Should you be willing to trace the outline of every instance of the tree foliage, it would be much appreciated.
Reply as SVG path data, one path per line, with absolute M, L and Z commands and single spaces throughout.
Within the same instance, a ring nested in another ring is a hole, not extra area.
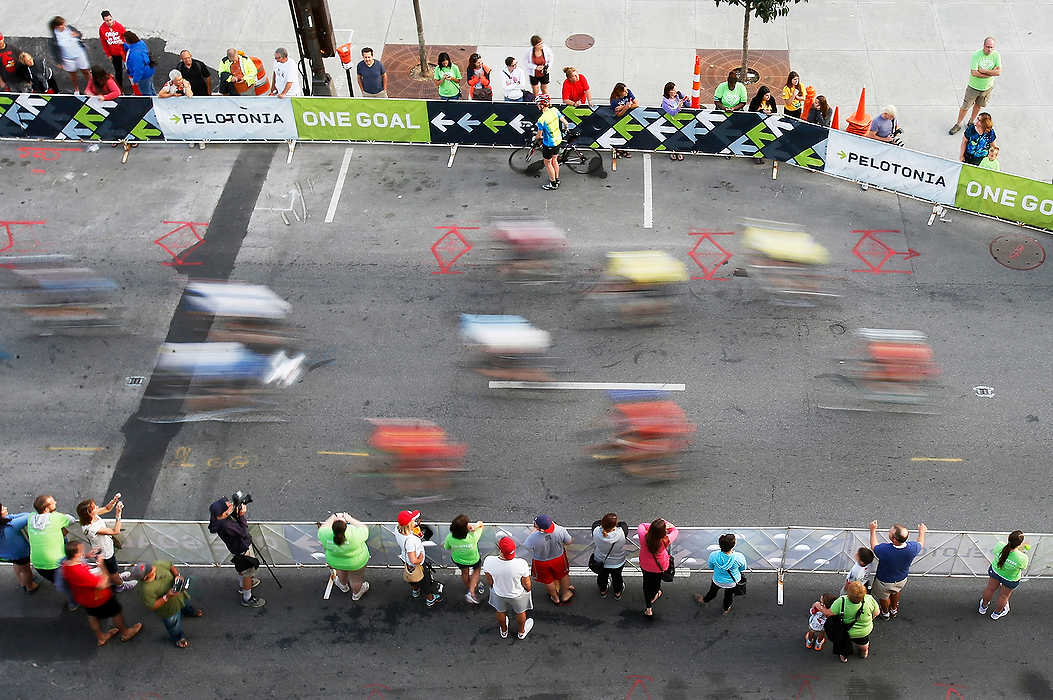
M 744 7 L 743 51 L 741 65 L 744 70 L 747 66 L 748 52 L 748 41 L 750 18 L 754 16 L 766 23 L 788 14 L 791 6 L 808 0 L 713 0 L 718 7 L 722 4 Z M 747 75 L 741 75 L 741 79 L 745 82 Z

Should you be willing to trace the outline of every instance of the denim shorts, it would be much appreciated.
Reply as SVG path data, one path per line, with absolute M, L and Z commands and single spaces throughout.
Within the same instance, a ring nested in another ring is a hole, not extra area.
M 989 566 L 988 574 L 992 578 L 998 581 L 1002 585 L 1009 589 L 1014 589 L 1020 585 L 1021 580 L 1011 581 L 1004 578 L 995 572 L 992 567 Z

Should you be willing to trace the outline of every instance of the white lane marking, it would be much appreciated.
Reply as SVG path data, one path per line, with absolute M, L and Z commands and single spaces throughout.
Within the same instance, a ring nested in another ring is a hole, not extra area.
M 333 223 L 337 207 L 345 181 L 346 176 L 353 150 L 354 149 L 349 147 L 345 151 L 329 206 L 325 218 L 325 223 Z
M 651 154 L 643 154 L 643 165 L 644 169 L 643 180 L 644 195 L 643 208 L 643 228 L 648 229 L 653 228 L 652 184 L 651 158 Z
M 489 381 L 489 388 L 494 389 L 552 389 L 575 390 L 649 390 L 672 391 L 686 391 L 686 385 L 681 383 L 623 383 L 601 382 L 540 382 L 518 381 Z

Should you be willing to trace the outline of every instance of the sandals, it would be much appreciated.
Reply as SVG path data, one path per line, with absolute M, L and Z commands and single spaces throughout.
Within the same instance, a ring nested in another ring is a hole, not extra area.
M 203 609 L 195 609 L 195 613 L 189 617 L 201 617 L 205 614 Z
M 129 628 L 127 634 L 121 634 L 121 642 L 128 642 L 133 638 L 141 631 L 142 627 L 142 623 L 137 623 Z
M 97 645 L 101 647 L 106 645 L 110 639 L 117 635 L 119 630 L 116 628 L 112 628 L 106 632 L 101 639 L 97 640 Z
M 189 641 L 185 637 L 175 642 L 175 646 L 182 649 L 189 646 Z
M 550 600 L 554 605 L 558 606 L 561 604 L 559 598 L 551 595 L 548 596 Z

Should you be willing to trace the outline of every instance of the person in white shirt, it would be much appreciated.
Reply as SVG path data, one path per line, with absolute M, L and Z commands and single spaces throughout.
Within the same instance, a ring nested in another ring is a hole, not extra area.
M 158 98 L 185 97 L 192 97 L 194 93 L 191 88 L 189 83 L 178 69 L 172 69 L 169 74 L 169 79 L 164 85 L 158 93 Z
M 870 587 L 869 580 L 870 572 L 868 567 L 874 560 L 875 556 L 872 550 L 867 547 L 860 547 L 857 551 L 855 557 L 855 564 L 851 567 L 842 590 L 842 596 L 849 582 L 856 581 L 862 583 L 869 592 Z
M 395 536 L 400 548 L 400 558 L 404 563 L 403 580 L 409 584 L 414 598 L 420 598 L 423 589 L 426 595 L 425 602 L 429 609 L 442 600 L 441 585 L 433 581 L 429 571 L 425 565 L 425 553 L 420 522 L 420 511 L 416 510 L 411 511 L 405 510 L 399 513 L 397 520 L 398 526 Z
M 484 561 L 482 571 L 490 588 L 489 604 L 495 609 L 501 638 L 508 638 L 508 630 L 507 613 L 510 609 L 516 616 L 519 626 L 518 639 L 525 639 L 534 625 L 534 620 L 527 617 L 527 611 L 532 609 L 530 568 L 525 560 L 515 557 L 516 543 L 506 535 L 498 541 L 500 556 L 489 555 Z
M 293 65 L 289 61 L 287 49 L 280 47 L 275 50 L 274 56 L 275 62 L 272 69 L 272 87 L 270 95 L 281 98 L 303 96 L 303 91 L 298 79 L 298 75 Z
M 520 102 L 524 101 L 524 88 L 527 84 L 527 79 L 517 61 L 514 57 L 510 56 L 505 59 L 505 67 L 502 72 L 503 73 L 504 93 L 504 100 L 510 102 Z

